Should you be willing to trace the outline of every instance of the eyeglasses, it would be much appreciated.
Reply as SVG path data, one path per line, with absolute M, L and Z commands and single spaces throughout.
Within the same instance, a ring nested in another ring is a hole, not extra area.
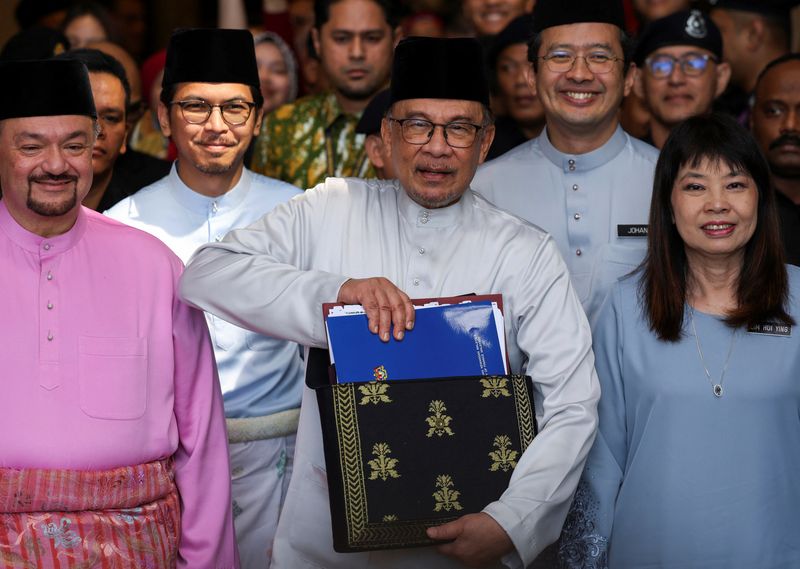
M 544 60 L 547 67 L 550 71 L 557 73 L 562 73 L 570 71 L 574 66 L 577 59 L 582 58 L 590 72 L 596 74 L 602 74 L 611 72 L 614 67 L 614 63 L 625 59 L 604 53 L 591 53 L 587 55 L 579 55 L 564 51 L 555 51 L 544 56 L 540 56 L 539 59 Z
M 406 142 L 416 145 L 424 145 L 430 141 L 436 127 L 442 127 L 445 140 L 452 148 L 468 148 L 474 143 L 477 135 L 483 126 L 470 123 L 457 121 L 444 124 L 434 123 L 428 120 L 415 118 L 399 119 L 392 117 L 387 117 L 390 121 L 394 121 L 400 125 L 403 138 Z
M 229 126 L 238 126 L 246 123 L 250 116 L 256 103 L 245 101 L 233 101 L 220 104 L 212 104 L 200 99 L 195 100 L 190 100 L 174 101 L 169 104 L 180 106 L 182 116 L 187 123 L 194 124 L 203 124 L 208 120 L 214 108 L 219 108 L 221 113 L 222 118 Z
M 673 72 L 677 64 L 684 74 L 690 76 L 699 76 L 703 74 L 707 68 L 709 60 L 716 63 L 718 61 L 716 57 L 708 54 L 689 53 L 677 58 L 667 54 L 663 54 L 650 57 L 644 61 L 650 73 L 653 77 L 661 79 L 669 77 Z

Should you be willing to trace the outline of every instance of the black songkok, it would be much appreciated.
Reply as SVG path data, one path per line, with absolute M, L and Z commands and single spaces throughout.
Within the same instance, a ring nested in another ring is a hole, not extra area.
M 254 48 L 253 36 L 246 30 L 218 29 L 185 29 L 174 32 L 168 46 L 162 87 L 188 82 L 245 84 L 256 88 L 260 86 Z
M 492 42 L 488 55 L 488 61 L 491 67 L 495 67 L 501 52 L 506 48 L 512 45 L 519 44 L 528 44 L 531 38 L 533 31 L 533 18 L 531 14 L 523 14 L 514 19 L 501 31 L 496 35 Z
M 365 108 L 359 121 L 356 127 L 356 133 L 368 135 L 379 133 L 381 126 L 382 119 L 386 114 L 390 105 L 390 90 L 386 89 L 376 94 Z
M 7 87 L 0 90 L 0 120 L 28 117 L 70 115 L 85 115 L 96 119 L 96 112 L 88 72 L 84 64 L 78 61 L 52 60 L 11 61 L 0 62 L 0 85 Z
M 410 37 L 401 41 L 395 50 L 392 73 L 390 105 L 401 100 L 426 98 L 476 101 L 489 106 L 489 87 L 485 72 L 482 48 L 474 38 L 448 38 Z
M 790 10 L 799 4 L 798 0 L 757 0 L 753 1 L 741 0 L 709 0 L 709 4 L 711 8 L 718 8 L 736 10 L 757 13 L 768 16 L 784 18 L 788 18 Z
M 538 33 L 545 29 L 556 26 L 583 23 L 608 23 L 624 29 L 624 10 L 622 0 L 539 0 L 535 3 L 533 14 L 534 22 L 533 31 Z
M 706 17 L 698 10 L 687 10 L 677 12 L 663 18 L 657 19 L 646 26 L 639 38 L 634 55 L 634 61 L 639 67 L 652 52 L 663 47 L 679 45 L 693 46 L 708 50 L 721 61 L 722 55 L 722 37 L 720 31 L 710 18 Z

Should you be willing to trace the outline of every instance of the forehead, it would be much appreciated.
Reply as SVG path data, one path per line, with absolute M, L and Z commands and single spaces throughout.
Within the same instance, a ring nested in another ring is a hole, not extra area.
M 757 100 L 800 100 L 800 61 L 788 61 L 769 70 L 764 76 L 759 84 L 756 94 Z
M 527 45 L 524 43 L 516 43 L 508 46 L 503 49 L 498 56 L 498 59 L 504 58 L 516 60 L 524 59 L 527 63 Z
M 119 99 L 123 105 L 125 96 L 123 84 L 118 77 L 110 73 L 102 72 L 90 72 L 89 75 L 92 91 L 95 98 L 101 93 L 105 95 L 113 94 L 114 97 Z
M 602 23 L 578 23 L 551 27 L 542 31 L 542 49 L 548 50 L 554 47 L 568 48 L 578 50 L 584 48 L 588 48 L 605 45 L 617 52 L 621 52 L 622 48 L 620 40 L 620 29 L 612 24 Z
M 234 83 L 214 83 L 190 82 L 188 83 L 179 83 L 176 87 L 174 96 L 174 100 L 179 100 L 187 98 L 200 98 L 210 102 L 224 101 L 228 100 L 237 99 L 251 100 L 252 96 L 249 85 Z
M 80 136 L 91 138 L 94 132 L 94 122 L 90 117 L 81 115 L 62 115 L 58 116 L 34 117 L 13 118 L 0 121 L 0 136 L 7 140 L 12 140 L 19 137 L 29 136 L 44 140 L 61 140 L 67 137 Z
M 443 99 L 410 99 L 396 102 L 391 109 L 391 115 L 397 118 L 418 117 L 427 119 L 436 122 L 444 123 L 459 119 L 478 123 L 481 122 L 483 110 L 481 104 L 475 101 Z
M 713 56 L 712 52 L 706 49 L 695 46 L 687 45 L 674 45 L 670 46 L 665 46 L 655 50 L 648 55 L 648 58 L 652 58 L 661 55 L 667 55 L 678 58 L 688 54 L 696 54 Z
M 389 29 L 383 9 L 374 0 L 340 0 L 330 5 L 328 21 L 322 27 L 322 31 L 333 30 L 344 30 L 356 32 L 385 28 Z

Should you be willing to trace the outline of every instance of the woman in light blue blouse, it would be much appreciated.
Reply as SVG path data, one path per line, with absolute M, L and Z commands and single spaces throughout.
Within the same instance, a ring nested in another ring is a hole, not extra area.
M 794 325 L 800 311 L 800 270 L 784 265 L 774 198 L 767 165 L 750 134 L 731 118 L 714 115 L 690 119 L 675 129 L 663 149 L 656 168 L 646 260 L 634 275 L 621 279 L 612 290 L 593 327 L 596 365 L 602 388 L 599 431 L 561 539 L 560 558 L 566 568 L 759 569 L 800 567 L 800 332 Z

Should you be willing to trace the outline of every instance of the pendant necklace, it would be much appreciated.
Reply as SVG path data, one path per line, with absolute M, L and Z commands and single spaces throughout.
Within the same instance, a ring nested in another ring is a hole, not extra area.
M 736 330 L 733 330 L 727 356 L 725 360 L 724 365 L 719 378 L 719 381 L 715 383 L 710 374 L 705 362 L 698 335 L 696 330 L 693 313 L 694 313 L 693 307 L 689 306 L 690 320 L 697 350 L 706 376 L 711 384 L 713 393 L 717 398 L 721 398 L 723 394 L 723 389 L 722 384 L 728 367 L 736 337 Z

